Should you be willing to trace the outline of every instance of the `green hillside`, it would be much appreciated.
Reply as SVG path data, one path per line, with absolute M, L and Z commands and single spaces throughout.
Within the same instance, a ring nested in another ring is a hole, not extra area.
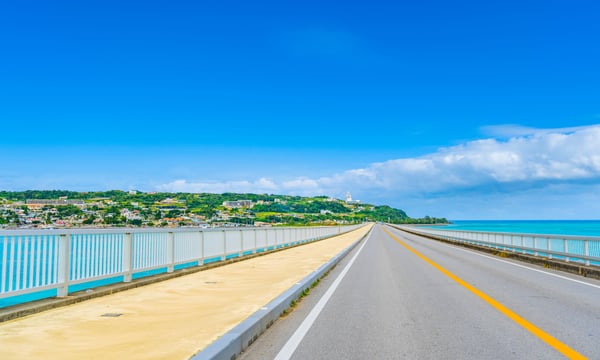
M 117 190 L 100 192 L 44 191 L 31 190 L 19 192 L 0 191 L 0 226 L 8 227 L 89 226 L 184 226 L 188 225 L 221 226 L 250 225 L 310 225 L 358 223 L 366 221 L 374 221 L 394 223 L 446 223 L 447 219 L 441 218 L 427 217 L 420 219 L 411 218 L 402 210 L 385 205 L 376 205 L 345 201 L 324 196 L 310 197 L 264 194 L 247 194 L 225 193 L 221 194 L 197 193 L 163 193 L 131 191 L 127 192 Z

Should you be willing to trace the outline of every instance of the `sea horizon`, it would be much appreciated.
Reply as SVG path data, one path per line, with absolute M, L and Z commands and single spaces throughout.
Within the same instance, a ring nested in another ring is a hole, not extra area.
M 456 230 L 481 231 L 490 232 L 515 233 L 542 234 L 578 236 L 595 236 L 600 237 L 600 220 L 591 220 L 587 219 L 577 220 L 500 220 L 449 220 L 451 223 L 447 225 L 442 225 L 445 229 Z

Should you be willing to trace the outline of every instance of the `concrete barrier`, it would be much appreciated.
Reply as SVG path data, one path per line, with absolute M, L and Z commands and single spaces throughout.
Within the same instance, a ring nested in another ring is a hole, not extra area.
M 284 313 L 284 311 L 290 307 L 290 303 L 299 298 L 304 290 L 311 287 L 314 282 L 321 278 L 334 267 L 365 238 L 371 233 L 369 232 L 340 253 L 307 276 L 305 278 L 259 310 L 204 349 L 191 357 L 192 360 L 206 360 L 210 359 L 219 360 L 230 360 L 234 359 L 246 349 Z

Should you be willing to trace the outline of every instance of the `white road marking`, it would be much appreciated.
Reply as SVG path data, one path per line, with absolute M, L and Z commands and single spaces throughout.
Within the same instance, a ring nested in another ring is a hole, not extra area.
M 514 266 L 536 272 L 544 274 L 565 280 L 571 281 L 577 283 L 600 289 L 600 286 L 598 285 L 574 279 L 564 276 L 533 268 L 528 266 L 523 265 L 504 260 L 491 256 L 482 254 L 478 252 L 471 250 L 464 249 L 459 247 L 444 243 L 440 242 L 440 244 L 444 245 L 452 249 L 458 250 L 483 257 Z
M 282 348 L 274 359 L 277 360 L 286 360 L 290 359 L 300 343 L 308 332 L 319 315 L 339 285 L 370 238 L 372 234 L 369 234 L 367 238 L 353 257 L 338 276 L 315 306 Z

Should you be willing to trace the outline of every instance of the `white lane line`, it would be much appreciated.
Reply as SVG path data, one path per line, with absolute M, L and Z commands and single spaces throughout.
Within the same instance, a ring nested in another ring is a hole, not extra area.
M 371 236 L 370 233 L 367 238 L 350 261 L 348 263 L 315 306 L 282 348 L 274 359 L 277 360 L 289 360 L 303 339 L 329 300 L 362 250 Z
M 600 286 L 586 282 L 574 279 L 564 276 L 537 269 L 533 268 L 523 265 L 518 264 L 508 261 L 500 259 L 494 258 L 494 257 L 482 254 L 472 251 L 464 249 L 455 249 L 458 250 L 463 251 L 500 262 L 512 265 L 521 268 L 540 273 L 577 283 L 600 289 Z
M 461 251 L 480 256 L 486 258 L 511 265 L 517 267 L 540 273 L 544 274 L 565 280 L 571 281 L 577 283 L 600 289 L 600 286 L 590 283 L 574 279 L 564 276 L 533 268 L 523 265 L 500 259 L 490 256 L 479 253 L 475 251 L 465 249 L 448 244 L 442 243 L 440 241 L 440 244 L 452 249 Z

